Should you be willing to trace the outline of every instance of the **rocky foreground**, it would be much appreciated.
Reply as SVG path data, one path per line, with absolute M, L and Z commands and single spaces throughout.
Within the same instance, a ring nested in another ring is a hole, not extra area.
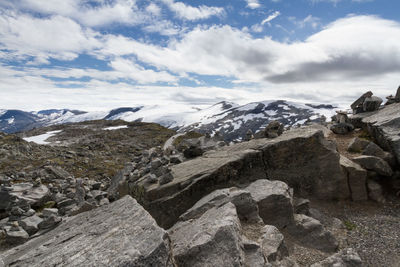
M 61 183 L 17 183 L 9 179 L 4 180 L 0 193 L 0 208 L 3 212 L 2 229 L 2 252 L 0 256 L 0 266 L 314 266 L 398 266 L 400 224 L 399 219 L 400 143 L 400 103 L 394 102 L 381 108 L 369 93 L 354 105 L 360 112 L 348 118 L 346 114 L 339 113 L 330 129 L 322 125 L 311 125 L 283 132 L 282 127 L 275 122 L 254 137 L 252 133 L 245 134 L 248 141 L 228 145 L 217 136 L 205 136 L 188 139 L 177 137 L 166 142 L 168 146 L 145 150 L 135 156 L 108 184 L 88 179 L 75 179 L 73 175 Z

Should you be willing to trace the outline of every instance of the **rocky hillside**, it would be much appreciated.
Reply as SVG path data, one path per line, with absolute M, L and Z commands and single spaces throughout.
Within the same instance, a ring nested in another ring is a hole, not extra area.
M 400 234 L 398 225 L 400 204 L 397 185 L 400 181 L 399 140 L 400 104 L 396 102 L 382 107 L 369 94 L 358 101 L 359 114 L 351 116 L 340 110 L 330 125 L 316 124 L 283 131 L 283 125 L 273 121 L 258 134 L 246 136 L 247 141 L 226 144 L 219 135 L 176 134 L 172 131 L 152 124 L 101 121 L 74 124 L 63 130 L 57 126 L 35 130 L 21 137 L 47 144 L 30 146 L 57 149 L 78 143 L 89 152 L 101 144 L 114 141 L 127 146 L 131 144 L 143 150 L 132 156 L 127 164 L 107 183 L 95 176 L 91 179 L 82 179 L 82 174 L 60 175 L 69 165 L 43 168 L 51 181 L 41 178 L 45 173 L 38 173 L 38 179 L 30 180 L 8 175 L 1 180 L 0 209 L 2 213 L 0 243 L 0 265 L 11 266 L 226 266 L 301 266 L 324 267 L 398 266 L 400 251 L 399 246 Z M 11 135 L 3 135 L 2 139 L 17 142 L 4 147 L 2 152 L 15 149 L 11 155 L 33 150 L 20 147 L 27 142 Z M 114 143 L 100 152 L 118 155 L 118 143 Z M 226 107 L 227 111 L 234 113 L 235 107 Z M 160 127 L 154 137 L 154 127 Z
M 220 102 L 210 107 L 201 110 L 193 109 L 180 112 L 174 112 L 168 111 L 168 107 L 153 106 L 149 106 L 118 108 L 110 111 L 102 112 L 88 112 L 64 109 L 60 110 L 47 110 L 36 112 L 27 112 L 16 110 L 0 110 L 0 131 L 11 133 L 30 130 L 39 127 L 92 120 L 116 120 L 121 119 L 129 122 L 136 121 L 154 122 L 175 130 L 182 132 L 193 130 L 203 133 L 214 133 L 219 132 L 226 141 L 241 140 L 250 128 L 254 133 L 267 125 L 271 120 L 278 120 L 286 126 L 302 125 L 306 122 L 318 122 L 327 117 L 330 118 L 334 111 L 333 105 L 323 105 L 301 104 L 280 100 L 278 101 L 267 101 L 251 103 L 241 106 L 234 103 L 226 102 Z
M 58 167 L 75 177 L 99 180 L 109 180 L 129 161 L 134 157 L 140 155 L 142 151 L 152 147 L 161 145 L 176 132 L 155 124 L 136 122 L 112 121 L 99 120 L 101 121 L 89 121 L 78 123 L 59 125 L 41 128 L 22 133 L 17 136 L 0 134 L 0 177 L 10 177 L 17 181 L 29 181 L 29 179 L 42 178 L 49 175 L 47 170 L 48 166 Z

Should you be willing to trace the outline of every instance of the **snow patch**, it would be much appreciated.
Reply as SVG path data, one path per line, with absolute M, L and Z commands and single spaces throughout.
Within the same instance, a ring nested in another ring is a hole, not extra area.
M 8 124 L 12 124 L 15 120 L 15 119 L 16 118 L 12 117 L 7 120 L 8 122 Z
M 123 125 L 119 126 L 115 126 L 103 128 L 103 130 L 114 130 L 128 128 L 128 126 L 126 125 Z
M 58 133 L 62 132 L 62 130 L 57 130 L 55 131 L 51 131 L 44 134 L 39 135 L 30 137 L 28 137 L 22 138 L 26 141 L 29 142 L 33 142 L 37 144 L 44 145 L 51 143 L 46 141 L 46 140 L 51 137 Z

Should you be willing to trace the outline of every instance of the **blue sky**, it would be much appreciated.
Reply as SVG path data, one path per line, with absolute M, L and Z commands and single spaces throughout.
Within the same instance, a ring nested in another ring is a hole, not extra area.
M 397 12 L 400 8 L 400 2 L 393 0 L 245 0 L 224 1 L 127 0 L 6 0 L 0 2 L 0 108 L 15 108 L 33 110 L 48 108 L 73 108 L 85 110 L 97 110 L 125 106 L 157 104 L 173 108 L 177 106 L 203 106 L 226 100 L 240 103 L 273 99 L 285 99 L 305 102 L 347 104 L 364 91 L 371 90 L 381 97 L 394 93 L 400 82 L 400 25 Z

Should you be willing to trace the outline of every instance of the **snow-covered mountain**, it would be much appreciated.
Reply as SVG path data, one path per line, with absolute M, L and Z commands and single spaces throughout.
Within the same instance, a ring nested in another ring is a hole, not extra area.
M 28 112 L 17 110 L 0 110 L 0 131 L 11 133 L 23 131 L 45 126 L 68 123 L 102 119 L 111 120 L 116 120 L 154 122 L 181 132 L 195 130 L 204 133 L 212 133 L 219 132 L 228 141 L 239 139 L 243 137 L 250 128 L 254 133 L 267 125 L 271 120 L 277 120 L 288 126 L 302 124 L 308 121 L 320 121 L 322 115 L 329 119 L 333 114 L 335 107 L 331 105 L 315 105 L 290 102 L 282 100 L 276 101 L 266 101 L 250 103 L 245 105 L 240 105 L 233 103 L 224 101 L 203 109 L 189 108 L 177 111 L 167 106 L 163 106 L 155 105 L 151 106 L 125 107 L 114 109 L 110 111 L 90 112 L 64 109 L 58 110 L 53 109 L 34 112 Z

